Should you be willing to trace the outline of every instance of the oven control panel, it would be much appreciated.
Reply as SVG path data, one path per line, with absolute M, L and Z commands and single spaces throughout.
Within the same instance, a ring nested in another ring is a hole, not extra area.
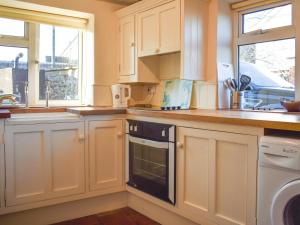
M 127 120 L 127 125 L 126 129 L 127 133 L 133 136 L 143 138 L 150 140 L 162 141 L 175 142 L 175 125 L 156 123 L 143 121 L 131 120 Z

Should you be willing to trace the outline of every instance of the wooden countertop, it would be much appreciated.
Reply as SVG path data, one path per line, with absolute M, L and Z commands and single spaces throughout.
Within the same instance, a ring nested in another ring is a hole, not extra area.
M 142 109 L 118 109 L 110 107 L 72 107 L 70 108 L 63 107 L 59 108 L 32 108 L 26 109 L 26 108 L 6 110 L 0 110 L 0 118 L 10 118 L 10 113 L 23 113 L 46 112 L 68 112 L 84 116 L 95 115 L 102 115 L 125 114 L 140 116 L 145 116 L 161 118 L 185 120 L 203 122 L 207 122 L 227 124 L 248 126 L 295 131 L 300 131 L 300 113 L 270 112 L 244 111 L 218 110 L 202 110 L 198 109 L 192 110 L 160 111 L 154 111 Z
M 9 110 L 5 109 L 1 109 L 0 112 L 0 119 L 4 119 L 12 117 L 11 116 L 11 114 Z
M 222 110 L 198 110 L 200 109 L 192 110 L 163 111 L 140 110 L 138 109 L 128 109 L 127 114 L 131 115 L 146 116 L 163 118 L 170 119 L 174 119 L 194 121 L 203 122 L 210 122 L 227 124 L 238 125 L 251 126 L 274 129 L 289 130 L 296 131 L 300 131 L 300 113 L 296 113 L 262 112 L 240 111 Z
M 93 115 L 104 115 L 121 114 L 126 114 L 126 110 L 127 111 L 125 108 L 121 108 L 103 107 L 75 107 L 71 108 L 67 108 L 67 112 L 73 113 L 84 116 Z

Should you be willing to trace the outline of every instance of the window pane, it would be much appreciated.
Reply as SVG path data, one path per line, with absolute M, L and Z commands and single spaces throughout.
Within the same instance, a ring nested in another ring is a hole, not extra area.
M 28 49 L 26 48 L 8 47 L 4 46 L 0 46 L 0 94 L 13 94 L 16 96 L 16 100 L 20 103 L 25 103 L 25 94 L 24 90 L 25 84 L 28 80 Z
M 50 100 L 79 100 L 79 80 L 80 76 L 79 59 L 79 41 L 81 33 L 79 30 L 68 28 L 58 27 L 47 25 L 40 25 L 40 70 L 39 77 L 40 81 L 39 94 L 39 100 L 45 100 L 45 92 L 46 88 L 45 83 L 46 79 L 50 81 Z
M 25 23 L 24 21 L 8 19 L 4 18 L 0 18 L 0 35 L 16 36 L 20 37 L 24 37 L 25 33 Z
M 290 3 L 289 5 L 279 6 L 281 7 L 276 7 L 264 10 L 243 15 L 243 33 L 247 33 L 253 31 L 262 29 L 263 30 L 280 27 L 287 26 L 292 24 L 292 6 Z
M 245 93 L 245 96 L 247 104 L 247 108 L 258 107 L 273 109 L 278 108 L 282 108 L 280 104 L 280 100 L 294 100 L 295 90 L 294 82 L 295 84 L 295 39 L 285 39 L 287 40 L 282 40 L 239 46 L 239 69 L 240 75 L 243 74 L 250 76 L 252 79 L 251 85 L 254 90 Z

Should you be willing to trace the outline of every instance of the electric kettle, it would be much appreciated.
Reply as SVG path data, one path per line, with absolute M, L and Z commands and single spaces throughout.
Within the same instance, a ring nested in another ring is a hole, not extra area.
M 119 84 L 115 84 L 111 86 L 112 93 L 113 107 L 116 108 L 124 108 L 128 107 L 128 101 L 131 97 L 131 88 L 129 85 Z

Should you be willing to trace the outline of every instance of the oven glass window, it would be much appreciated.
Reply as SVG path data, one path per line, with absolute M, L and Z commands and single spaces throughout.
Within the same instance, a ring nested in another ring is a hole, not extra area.
M 168 150 L 164 149 L 156 148 L 135 143 L 130 143 L 131 156 L 132 164 L 131 163 L 132 169 L 131 167 L 132 176 L 143 178 L 147 180 L 163 186 L 167 185 L 167 164 Z
M 299 225 L 300 223 L 300 195 L 297 195 L 289 201 L 285 209 L 284 214 L 284 225 Z

